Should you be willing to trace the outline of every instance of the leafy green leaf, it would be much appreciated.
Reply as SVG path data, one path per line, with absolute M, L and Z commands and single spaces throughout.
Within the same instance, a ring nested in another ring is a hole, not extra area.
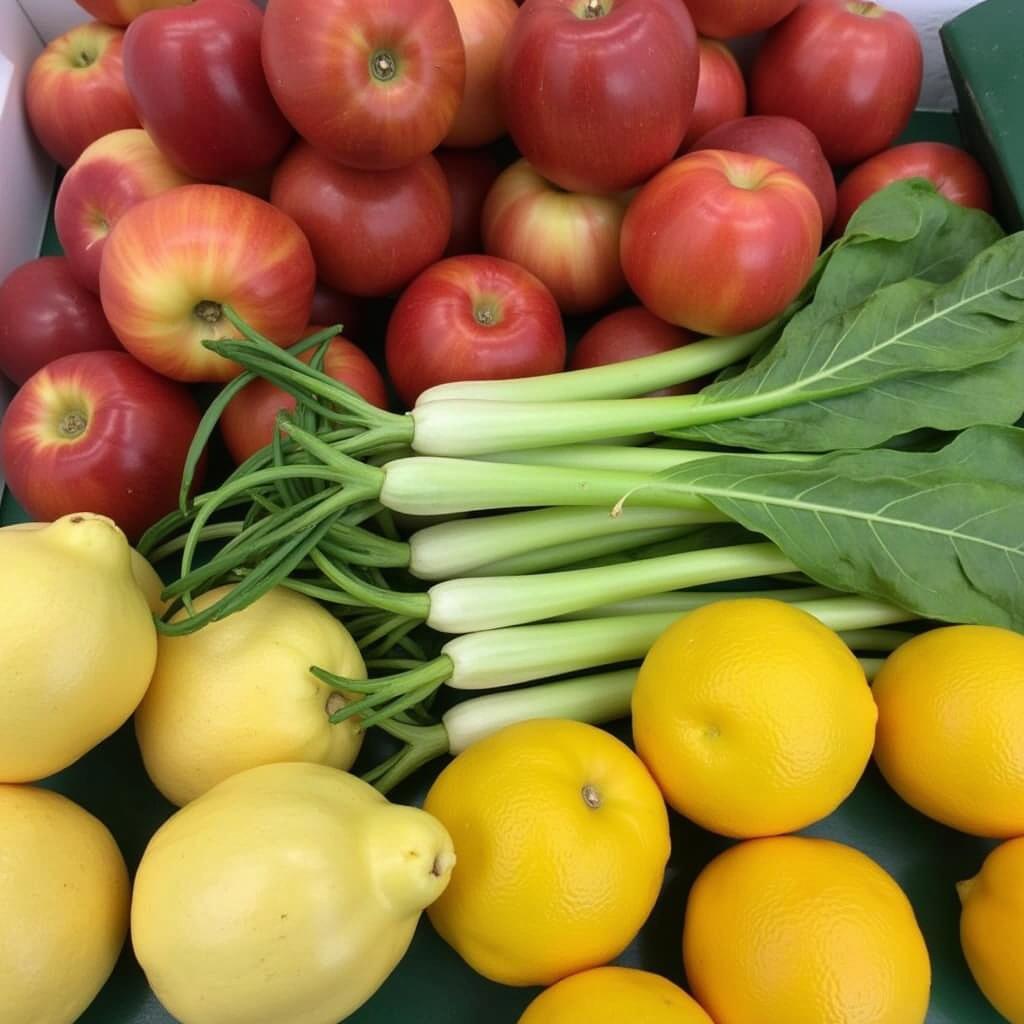
M 864 451 L 839 453 L 803 461 L 730 454 L 673 468 L 658 477 L 687 493 L 697 493 L 744 526 L 768 536 L 809 576 L 824 585 L 896 603 L 922 616 L 948 621 L 986 623 L 1024 631 L 1024 429 L 976 426 L 937 452 Z

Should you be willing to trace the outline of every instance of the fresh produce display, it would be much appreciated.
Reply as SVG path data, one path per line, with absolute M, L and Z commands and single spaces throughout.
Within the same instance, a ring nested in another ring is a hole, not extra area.
M 292 130 L 272 98 L 261 67 L 262 13 L 248 0 L 197 0 L 187 6 L 151 11 L 133 20 L 124 38 L 124 74 L 133 103 L 144 128 L 174 165 L 197 179 L 220 180 L 243 177 L 275 162 L 292 136 Z
M 296 340 L 308 323 L 315 280 L 315 264 L 308 240 L 292 219 L 273 206 L 238 190 L 214 185 L 190 185 L 170 190 L 126 212 L 108 237 L 101 266 L 100 295 L 105 315 L 123 346 L 135 357 L 159 373 L 179 381 L 230 380 L 239 369 L 202 347 L 203 339 L 238 336 L 224 314 L 224 304 L 252 317 L 253 325 L 285 345 Z
M 125 352 L 98 351 L 68 355 L 44 367 L 28 380 L 13 400 L 0 425 L 0 455 L 10 487 L 28 512 L 39 520 L 53 520 L 82 508 L 110 517 L 134 541 L 153 520 L 175 508 L 177 486 L 200 414 L 196 401 L 182 386 L 151 371 Z
M 60 165 L 68 168 L 92 142 L 117 129 L 139 127 L 139 121 L 124 78 L 122 59 L 123 31 L 98 22 L 93 22 L 76 27 L 49 43 L 33 64 L 25 85 L 26 112 L 34 134 L 47 153 Z
M 263 65 L 273 97 L 294 128 L 311 144 L 332 159 L 350 167 L 376 171 L 400 168 L 430 153 L 447 137 L 463 99 L 466 79 L 466 54 L 456 13 L 446 0 L 389 0 L 383 3 L 367 3 L 363 0 L 268 0 L 262 42 Z
M 800 830 L 829 815 L 851 793 L 869 761 L 874 743 L 877 712 L 860 663 L 837 635 L 801 608 L 786 602 L 751 600 L 720 602 L 693 612 L 666 628 L 650 648 L 638 677 L 631 704 L 635 747 L 675 810 L 712 832 L 742 838 L 776 835 Z M 736 622 L 745 623 L 738 635 Z
M 711 1020 L 695 1001 L 680 988 L 658 975 L 632 969 L 616 967 L 602 967 L 571 976 L 546 990 L 530 1005 L 517 1024 L 560 1024 L 575 1017 L 596 1024 L 616 1024 L 625 1019 L 643 1020 L 647 1024 L 711 1024 Z
M 927 179 L 946 197 L 956 203 L 988 212 L 992 212 L 992 192 L 986 173 L 979 163 L 965 151 L 944 143 L 920 142 L 895 147 L 870 158 L 846 175 L 838 191 L 838 205 L 834 230 L 841 234 L 855 211 L 867 198 L 895 181 L 916 178 Z
M 687 901 L 683 939 L 683 949 L 687 978 L 697 999 L 717 1023 L 736 1024 L 766 1015 L 804 1021 L 873 1021 L 879 1024 L 923 1024 L 926 1018 L 931 974 L 929 955 L 909 901 L 891 877 L 865 854 L 846 846 L 821 839 L 787 836 L 742 842 L 714 859 L 697 878 Z
M 683 143 L 683 148 L 688 149 L 697 140 L 721 124 L 744 117 L 747 106 L 747 91 L 743 73 L 732 51 L 723 43 L 717 40 L 701 38 L 699 42 L 699 78 L 693 113 Z
M 512 985 L 550 984 L 579 971 L 608 963 L 629 944 L 651 911 L 661 887 L 670 847 L 667 813 L 660 792 L 640 760 L 623 743 L 590 725 L 567 721 L 541 720 L 513 725 L 472 745 L 441 772 L 423 804 L 450 832 L 459 862 L 450 884 L 427 911 L 434 926 L 473 968 L 493 980 Z
M 1012 1024 L 1017 1024 L 1024 1019 L 1024 994 L 1020 982 L 1017 952 L 1021 947 L 1024 925 L 1024 838 L 1017 838 L 1000 845 L 988 856 L 977 876 L 958 885 L 962 908 L 960 931 L 964 954 L 975 980 L 998 1011 Z
M 565 336 L 557 305 L 546 286 L 524 267 L 496 257 L 467 255 L 444 260 L 425 271 L 404 291 L 391 317 L 387 331 L 387 363 L 389 375 L 405 404 L 412 405 L 423 391 L 441 383 L 458 380 L 504 378 L 561 371 L 565 363 Z M 437 346 L 437 337 L 446 337 L 446 347 Z
M 728 335 L 755 329 L 783 312 L 808 280 L 820 246 L 822 231 L 821 213 L 815 197 L 800 178 L 779 164 L 743 153 L 709 150 L 688 155 L 667 167 L 647 183 L 629 206 L 622 226 L 621 257 L 626 279 L 643 303 L 659 317 L 703 334 Z
M 355 296 L 384 296 L 400 290 L 416 275 L 439 260 L 449 240 L 453 226 L 451 194 L 438 161 L 428 154 L 401 168 L 384 171 L 369 171 L 343 166 L 302 142 L 293 148 L 275 171 L 271 192 L 272 204 L 292 217 L 310 240 L 319 277 L 334 289 Z
M 482 236 L 487 253 L 516 263 L 533 273 L 549 288 L 563 313 L 589 313 L 607 306 L 627 288 L 619 256 L 621 229 L 628 201 L 623 197 L 567 193 L 544 179 L 523 159 L 504 170 L 489 192 L 482 213 Z
M 121 350 L 121 346 L 106 320 L 99 300 L 76 279 L 69 260 L 63 257 L 49 256 L 30 261 L 13 270 L 0 284 L 0 372 L 17 384 L 22 384 L 43 367 L 66 355 L 101 350 Z
M 696 140 L 691 147 L 691 152 L 704 149 L 736 151 L 766 158 L 787 167 L 799 176 L 815 195 L 821 209 L 823 228 L 827 231 L 834 219 L 836 211 L 837 189 L 832 170 L 814 133 L 798 121 L 788 117 L 764 116 L 749 116 L 721 124 Z
M 127 211 L 147 199 L 181 185 L 193 183 L 193 179 L 176 168 L 143 129 L 123 129 L 104 136 L 88 146 L 64 177 L 57 192 L 54 208 L 55 227 L 70 269 L 83 286 L 98 295 L 101 259 L 109 232 Z
M 348 678 L 366 678 L 361 653 L 343 626 L 313 600 L 282 588 L 269 592 L 243 612 L 208 630 L 182 637 L 160 637 L 156 672 L 134 719 L 140 750 L 149 776 L 167 800 L 181 807 L 226 778 L 263 763 L 308 761 L 348 770 L 358 753 L 362 735 L 355 720 L 336 727 L 330 717 L 346 703 L 342 694 L 308 675 L 310 660 Z M 215 590 L 196 601 L 197 609 L 223 595 Z
M 42 251 L 0 283 L 0 444 L 0 1020 L 5 1024 L 379 1024 L 396 1021 L 592 1024 L 1024 1024 L 1019 948 L 1024 938 L 1024 234 L 1004 202 L 1008 137 L 993 148 L 944 113 L 912 114 L 922 79 L 922 40 L 903 16 L 858 0 L 83 0 L 90 17 L 13 76 L 41 145 L 64 165 Z M 953 67 L 961 96 L 978 83 Z
M 421 913 L 447 888 L 456 860 L 449 835 L 438 821 L 419 809 L 389 804 L 381 795 L 355 777 L 323 765 L 286 763 L 259 766 L 228 778 L 172 816 L 149 842 L 136 875 L 131 914 L 132 946 L 157 996 L 181 1024 L 282 1024 L 325 1024 L 346 1018 L 372 995 L 406 952 Z M 211 907 L 215 907 L 217 927 L 211 927 Z
M 985 626 L 956 626 L 929 631 L 904 645 L 887 660 L 876 680 L 873 692 L 880 712 L 875 757 L 889 784 L 910 804 L 931 817 L 961 831 L 994 838 L 1010 838 L 1024 834 L 1024 749 L 1014 724 L 1024 709 L 1024 638 L 1017 632 Z
M 0 951 L 0 981 L 5 1019 L 12 1022 L 45 1021 L 49 1024 L 75 1024 L 112 972 L 127 934 L 130 885 L 124 860 L 112 835 L 100 821 L 63 796 L 37 787 L 0 784 L 0 833 L 3 837 L 3 858 L 0 873 Z
M 0 721 L 0 781 L 7 783 L 40 780 L 68 766 L 123 724 L 139 704 L 149 684 L 155 666 L 157 639 L 147 601 L 134 579 L 129 546 L 123 533 L 108 518 L 76 513 L 37 530 L 0 529 L 0 600 L 4 638 L 0 648 L 0 685 L 5 713 Z
M 531 0 L 519 14 L 504 47 L 501 77 L 502 100 L 508 131 L 519 150 L 539 174 L 568 191 L 588 193 L 616 192 L 639 185 L 668 163 L 678 151 L 690 122 L 698 85 L 699 61 L 696 33 L 685 5 L 677 0 Z
M 772 30 L 757 56 L 751 77 L 751 100 L 755 114 L 787 116 L 798 120 L 814 132 L 828 160 L 836 166 L 854 164 L 891 145 L 907 125 L 919 98 L 923 72 L 922 44 L 912 24 L 901 14 L 869 0 L 808 0 Z

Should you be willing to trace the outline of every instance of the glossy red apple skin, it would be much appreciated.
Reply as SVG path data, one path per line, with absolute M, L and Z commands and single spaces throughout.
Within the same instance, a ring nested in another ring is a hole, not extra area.
M 124 26 L 143 13 L 152 10 L 184 5 L 193 2 L 193 0 L 76 0 L 76 3 L 96 19 L 110 25 Z
M 178 186 L 193 183 L 192 179 L 175 167 L 159 150 L 143 129 L 123 129 L 98 139 L 88 147 L 65 175 L 58 190 L 54 212 L 57 234 L 72 271 L 82 285 L 98 295 L 101 257 L 108 234 L 127 210 L 147 199 Z
M 318 281 L 313 295 L 310 317 L 313 323 L 328 325 L 343 325 L 345 338 L 358 334 L 365 315 L 363 305 L 358 299 L 340 292 L 323 283 Z
M 478 147 L 494 142 L 505 133 L 505 125 L 500 96 L 500 68 L 504 44 L 518 12 L 515 0 L 449 0 L 457 18 L 465 50 L 466 73 L 463 97 L 443 144 L 450 147 Z
M 291 412 L 296 408 L 296 398 L 263 379 L 257 379 L 248 384 L 229 402 L 220 420 L 220 429 L 229 453 L 237 465 L 272 442 L 276 416 L 280 411 Z M 383 409 L 388 408 L 388 397 L 386 385 L 379 371 L 367 355 L 351 341 L 339 337 L 332 340 L 324 359 L 323 370 L 327 375 L 349 386 L 371 404 Z M 308 335 L 324 329 L 317 325 L 310 325 L 304 333 Z M 312 350 L 299 357 L 308 363 L 313 355 Z
M 389 171 L 363 171 L 334 162 L 301 140 L 287 155 L 274 177 L 271 194 L 273 204 L 294 218 L 310 240 L 321 280 L 339 291 L 359 297 L 385 296 L 400 289 L 422 270 L 440 258 L 449 239 L 452 225 L 452 203 L 446 179 L 435 157 L 427 154 L 409 166 Z
M 315 266 L 308 241 L 294 221 L 275 207 L 248 194 L 222 186 L 199 184 L 175 188 L 131 209 L 121 219 L 107 239 L 100 272 L 100 295 L 107 318 L 124 347 L 153 370 L 180 381 L 225 381 L 237 375 L 241 367 L 202 347 L 203 339 L 239 337 L 237 329 L 221 314 L 221 305 L 230 305 L 252 328 L 283 346 L 297 341 L 308 322 L 315 282 Z
M 570 357 L 568 370 L 580 370 L 640 358 L 679 348 L 700 339 L 695 333 L 661 320 L 642 306 L 631 306 L 608 314 L 588 329 L 578 342 Z M 706 383 L 700 379 L 653 391 L 651 397 L 696 393 Z
M 34 134 L 47 153 L 60 165 L 69 168 L 91 142 L 111 132 L 125 128 L 139 127 L 139 121 L 124 77 L 122 55 L 124 32 L 119 29 L 95 21 L 74 28 L 50 42 L 32 64 L 25 86 L 26 110 Z
M 505 170 L 492 187 L 483 210 L 482 227 L 486 252 L 524 266 L 548 287 L 564 313 L 588 313 L 605 306 L 625 290 L 626 284 L 619 257 L 620 234 L 627 203 L 623 197 L 568 193 L 542 178 L 524 159 Z
M 247 176 L 275 162 L 292 138 L 292 129 L 276 105 L 265 80 L 261 62 L 262 12 L 249 0 L 197 0 L 191 5 L 147 12 L 133 21 L 126 32 L 124 47 L 125 77 L 141 121 L 160 149 L 183 171 L 200 180 L 220 181 Z
M 28 262 L 15 269 L 0 284 L 0 372 L 16 384 L 22 384 L 41 368 L 66 355 L 97 350 L 120 350 L 121 346 L 106 320 L 99 299 L 85 288 L 74 276 L 67 260 L 62 257 L 43 257 Z
M 481 230 L 482 213 L 487 196 L 500 171 L 497 161 L 489 149 L 443 149 L 436 150 L 435 155 L 447 180 L 452 200 L 452 230 L 443 255 L 447 257 L 484 251 Z
M 68 355 L 37 372 L 15 396 L 0 426 L 0 454 L 12 492 L 33 519 L 48 521 L 73 512 L 92 512 L 110 516 L 132 540 L 175 506 L 185 458 L 201 413 L 187 389 L 149 370 L 125 352 L 100 351 Z
M 702 334 L 721 336 L 737 334 L 759 327 L 783 311 L 807 281 L 819 251 L 822 233 L 820 209 L 812 193 L 796 174 L 769 160 L 739 153 L 707 149 L 678 159 L 643 187 L 628 209 L 622 231 L 622 262 L 629 284 L 645 306 L 660 318 Z
M 722 124 L 697 140 L 691 148 L 691 152 L 707 149 L 726 150 L 760 156 L 774 161 L 795 172 L 813 192 L 818 201 L 825 230 L 832 224 L 836 210 L 836 186 L 834 174 L 813 132 L 799 122 L 787 117 L 765 116 L 750 116 Z
M 585 0 L 526 0 L 506 41 L 501 70 L 502 101 L 508 129 L 520 152 L 542 176 L 571 192 L 613 193 L 639 185 L 669 162 L 679 149 L 691 119 L 697 88 L 699 63 L 696 33 L 684 3 L 679 0 L 593 0 L 604 16 L 584 17 Z
M 801 0 L 685 0 L 698 31 L 703 35 L 719 39 L 727 39 L 748 35 L 768 29 L 790 14 Z
M 745 80 L 741 69 L 735 57 L 725 44 L 713 39 L 701 38 L 699 42 L 700 60 L 700 70 L 697 94 L 690 124 L 683 142 L 683 149 L 687 149 L 699 138 L 717 126 L 745 115 L 747 104 L 747 93 Z
M 974 157 L 959 148 L 936 142 L 918 142 L 896 147 L 875 155 L 854 169 L 845 177 L 838 190 L 838 207 L 833 233 L 842 234 L 854 212 L 866 199 L 895 181 L 918 177 L 930 180 L 942 195 L 961 206 L 992 212 L 992 191 L 986 172 Z
M 520 266 L 491 256 L 467 255 L 444 260 L 425 271 L 406 290 L 396 306 L 388 326 L 386 346 L 387 372 L 405 406 L 411 407 L 422 392 L 435 385 L 459 380 L 504 379 L 559 372 L 564 368 L 566 354 L 564 330 L 558 307 L 545 285 Z
M 876 4 L 854 0 L 808 0 L 769 33 L 755 60 L 751 78 L 751 103 L 754 113 L 793 117 L 815 133 L 829 162 L 835 166 L 853 165 L 891 145 L 907 126 L 918 100 L 922 81 L 923 59 L 921 43 L 913 24 L 899 13 Z
M 330 158 L 359 169 L 380 170 L 405 166 L 435 149 L 449 132 L 465 90 L 466 59 L 456 14 L 447 0 L 268 0 L 262 47 L 265 74 L 278 105 L 298 132 Z

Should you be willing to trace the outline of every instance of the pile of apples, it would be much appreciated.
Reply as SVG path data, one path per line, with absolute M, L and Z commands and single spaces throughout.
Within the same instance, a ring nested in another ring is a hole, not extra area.
M 575 370 L 757 328 L 783 310 L 807 280 L 823 241 L 843 228 L 860 201 L 897 178 L 928 176 L 956 202 L 988 209 L 991 194 L 983 171 L 968 154 L 934 142 L 891 148 L 917 103 L 922 73 L 921 42 L 906 18 L 862 0 L 524 0 L 315 0 L 212 0 L 77 0 L 95 18 L 52 42 L 34 64 L 26 86 L 27 114 L 40 144 L 66 170 L 55 203 L 56 228 L 65 256 L 32 261 L 0 285 L 0 371 L 22 386 L 0 427 L 0 457 L 13 492 L 35 519 L 86 509 L 114 517 L 132 538 L 174 506 L 183 460 L 201 412 L 194 384 L 228 382 L 239 368 L 203 347 L 203 339 L 238 336 L 224 305 L 279 345 L 289 345 L 321 325 L 345 324 L 326 357 L 325 371 L 383 407 L 392 397 L 378 367 L 355 343 L 367 307 L 387 317 L 384 360 L 393 396 L 409 407 L 425 388 L 450 380 L 534 375 L 564 370 L 569 335 L 589 326 L 568 361 Z M 220 424 L 226 447 L 237 463 L 269 442 L 275 413 L 294 401 L 258 380 L 238 393 Z M 723 41 L 766 31 L 747 76 Z M 837 192 L 835 171 L 854 167 Z

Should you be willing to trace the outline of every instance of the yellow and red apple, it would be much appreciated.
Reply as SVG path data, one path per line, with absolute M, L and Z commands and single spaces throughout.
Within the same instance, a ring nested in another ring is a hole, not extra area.
M 183 381 L 225 381 L 238 374 L 240 367 L 203 347 L 204 339 L 239 338 L 239 333 L 223 312 L 227 304 L 256 331 L 284 346 L 298 340 L 308 322 L 315 284 L 315 267 L 309 243 L 297 224 L 286 214 L 254 196 L 225 186 L 197 184 L 172 189 L 130 209 L 117 224 L 105 244 L 100 273 L 100 295 L 106 317 L 124 347 L 146 365 L 170 378 Z
M 26 84 L 26 107 L 31 126 L 41 145 L 57 163 L 68 168 L 91 142 L 113 131 L 140 126 L 123 74 L 122 57 L 123 31 L 99 22 L 90 22 L 74 28 L 50 42 L 33 63 Z
M 98 139 L 87 148 L 66 174 L 58 190 L 55 207 L 55 223 L 59 240 L 75 277 L 87 288 L 98 294 L 101 256 L 110 231 L 127 211 L 144 200 L 193 180 L 176 168 L 157 148 L 147 133 L 141 129 L 123 129 Z

